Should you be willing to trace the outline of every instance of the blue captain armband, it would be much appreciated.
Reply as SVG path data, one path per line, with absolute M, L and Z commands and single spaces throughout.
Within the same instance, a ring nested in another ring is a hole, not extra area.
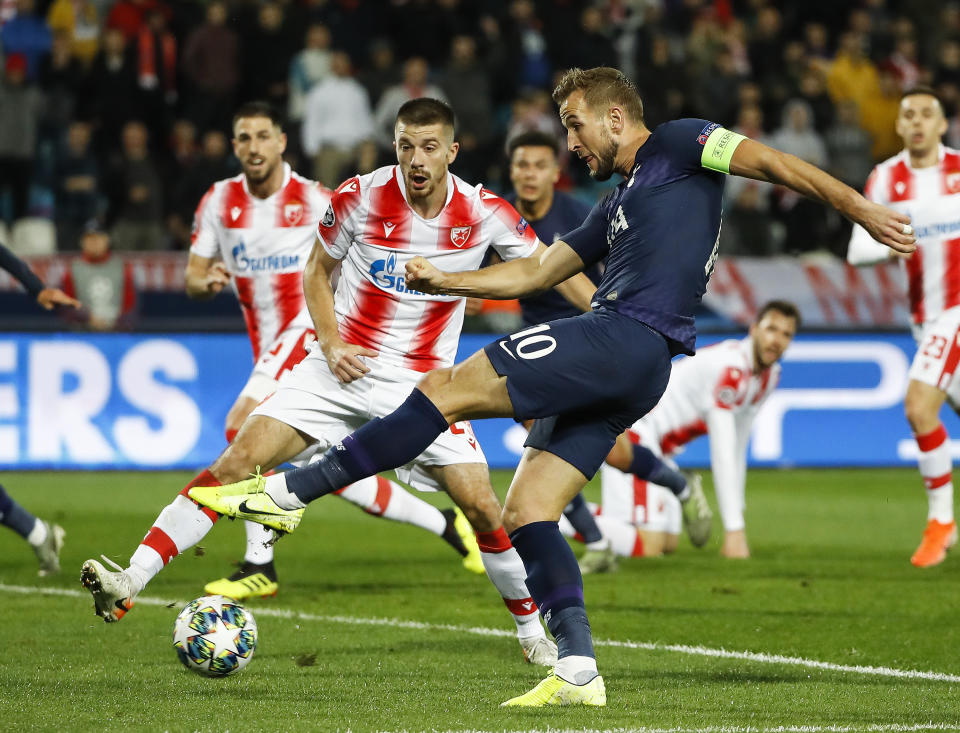
M 701 153 L 701 166 L 705 168 L 726 174 L 730 174 L 730 162 L 736 149 L 746 136 L 718 126 L 709 135 Z

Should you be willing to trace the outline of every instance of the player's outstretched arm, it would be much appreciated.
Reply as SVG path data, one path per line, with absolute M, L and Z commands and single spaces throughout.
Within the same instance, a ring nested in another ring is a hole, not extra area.
M 36 295 L 37 303 L 46 310 L 51 310 L 57 306 L 67 306 L 75 308 L 81 308 L 81 303 L 77 300 L 58 288 L 45 288 Z
M 584 263 L 572 248 L 564 242 L 558 241 L 549 247 L 542 245 L 531 255 L 477 270 L 464 272 L 446 272 L 439 270 L 423 257 L 415 257 L 406 264 L 406 278 L 408 286 L 426 293 L 506 300 L 541 293 L 561 283 L 584 269 Z
M 303 281 L 304 294 L 308 309 L 314 324 L 319 346 L 323 352 L 331 372 L 342 383 L 347 383 L 359 378 L 370 371 L 361 358 L 365 356 L 377 357 L 377 352 L 361 346 L 345 342 L 340 336 L 334 308 L 334 299 L 330 278 L 340 261 L 329 255 L 318 239 L 314 244 L 304 270 Z
M 807 197 L 829 204 L 853 222 L 860 225 L 877 241 L 899 252 L 908 253 L 917 249 L 908 216 L 866 199 L 855 190 L 816 167 L 792 155 L 778 151 L 754 140 L 744 139 L 737 147 L 730 161 L 730 173 L 732 174 L 783 185 Z
M 185 289 L 188 297 L 200 300 L 208 299 L 220 293 L 229 282 L 230 276 L 225 265 L 211 258 L 204 257 L 190 253 L 185 271 Z

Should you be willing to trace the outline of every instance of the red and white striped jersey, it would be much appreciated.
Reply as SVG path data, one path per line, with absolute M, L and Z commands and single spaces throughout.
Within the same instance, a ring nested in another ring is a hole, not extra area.
M 315 239 L 317 223 L 329 204 L 332 193 L 320 184 L 292 172 L 288 165 L 284 164 L 284 183 L 276 193 L 264 200 L 249 193 L 244 174 L 215 183 L 202 199 L 196 212 L 191 240 L 191 253 L 207 258 L 221 257 L 232 276 L 232 283 L 241 306 L 256 361 L 263 350 L 289 328 L 314 328 L 303 295 L 302 274 Z
M 867 181 L 864 194 L 867 198 L 909 215 L 917 240 L 917 249 L 910 258 L 903 261 L 906 271 L 911 312 L 914 323 L 920 325 L 934 321 L 945 310 L 960 304 L 960 151 L 940 145 L 938 165 L 918 169 L 911 167 L 908 153 L 904 151 L 876 166 Z M 867 264 L 887 258 L 889 249 L 874 241 L 861 226 L 854 226 L 847 259 L 853 264 Z
M 736 418 L 739 433 L 741 426 L 748 434 L 754 417 L 765 399 L 771 394 L 778 384 L 781 368 L 778 362 L 757 374 L 753 374 L 753 342 L 749 337 L 741 340 L 726 340 L 699 350 L 695 356 L 681 359 L 674 364 L 667 387 L 658 404 L 636 424 L 644 441 L 655 440 L 663 455 L 670 455 L 690 440 L 710 432 L 712 441 L 723 441 L 731 435 L 714 435 L 709 426 L 711 413 L 722 411 Z
M 721 518 L 726 532 L 742 530 L 744 526 L 743 509 L 745 505 L 746 455 L 753 421 L 763 403 L 775 389 L 779 381 L 781 368 L 778 362 L 757 374 L 753 374 L 753 342 L 749 337 L 742 340 L 727 340 L 698 351 L 696 355 L 679 360 L 674 366 L 666 389 L 658 405 L 631 428 L 632 438 L 667 455 L 677 452 L 684 444 L 701 435 L 709 432 L 711 466 Z
M 376 350 L 383 362 L 422 372 L 453 363 L 463 321 L 464 301 L 463 297 L 431 295 L 408 289 L 404 277 L 406 262 L 418 255 L 426 258 L 443 271 L 477 270 L 491 246 L 504 261 L 531 255 L 539 245 L 534 231 L 509 203 L 480 186 L 472 187 L 454 174 L 447 174 L 447 201 L 438 216 L 429 220 L 422 218 L 408 205 L 400 167 L 386 166 L 364 176 L 348 179 L 337 189 L 318 229 L 319 239 L 331 257 L 342 261 L 341 272 L 335 295 L 335 309 L 341 335 L 348 342 Z

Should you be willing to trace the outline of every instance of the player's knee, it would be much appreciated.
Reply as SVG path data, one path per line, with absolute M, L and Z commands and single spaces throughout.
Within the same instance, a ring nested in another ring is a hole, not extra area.
M 252 464 L 254 457 L 249 446 L 245 445 L 243 440 L 234 440 L 217 460 L 211 468 L 222 483 L 232 483 L 248 477 L 255 468 Z

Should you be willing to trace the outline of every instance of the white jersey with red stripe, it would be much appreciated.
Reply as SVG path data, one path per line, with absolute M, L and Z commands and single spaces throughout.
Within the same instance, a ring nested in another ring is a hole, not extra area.
M 381 362 L 421 372 L 453 364 L 463 320 L 464 301 L 462 297 L 431 295 L 408 289 L 405 280 L 405 263 L 421 255 L 443 271 L 477 270 L 491 246 L 504 261 L 531 255 L 539 245 L 534 231 L 509 203 L 481 186 L 472 186 L 448 172 L 446 204 L 435 218 L 426 220 L 410 208 L 399 166 L 387 166 L 362 176 L 349 179 L 337 189 L 318 229 L 319 239 L 331 257 L 343 261 L 335 296 L 335 310 L 342 338 L 348 342 L 377 350 Z
M 317 222 L 328 206 L 332 193 L 320 184 L 296 174 L 284 163 L 284 181 L 280 189 L 269 197 L 262 199 L 250 194 L 244 174 L 215 183 L 201 201 L 196 212 L 191 240 L 191 253 L 206 258 L 221 257 L 228 270 L 244 316 L 256 361 L 289 329 L 313 329 L 313 324 L 305 305 L 302 283 L 302 274 L 315 239 Z
M 914 324 L 918 326 L 935 321 L 947 309 L 960 305 L 960 151 L 940 145 L 937 165 L 921 168 L 912 168 L 907 150 L 875 166 L 867 181 L 864 193 L 867 198 L 909 215 L 917 240 L 917 249 L 910 258 L 903 260 L 907 275 L 910 306 Z M 862 227 L 854 225 L 847 259 L 853 264 L 868 264 L 886 259 L 890 250 L 872 239 Z
M 781 368 L 778 362 L 755 374 L 753 370 L 753 343 L 750 337 L 740 340 L 727 340 L 699 350 L 696 355 L 679 360 L 674 366 L 666 389 L 659 403 L 630 429 L 643 445 L 666 456 L 676 453 L 688 442 L 709 432 L 712 473 L 724 526 L 727 531 L 742 530 L 747 450 L 752 423 L 760 408 L 779 383 Z

